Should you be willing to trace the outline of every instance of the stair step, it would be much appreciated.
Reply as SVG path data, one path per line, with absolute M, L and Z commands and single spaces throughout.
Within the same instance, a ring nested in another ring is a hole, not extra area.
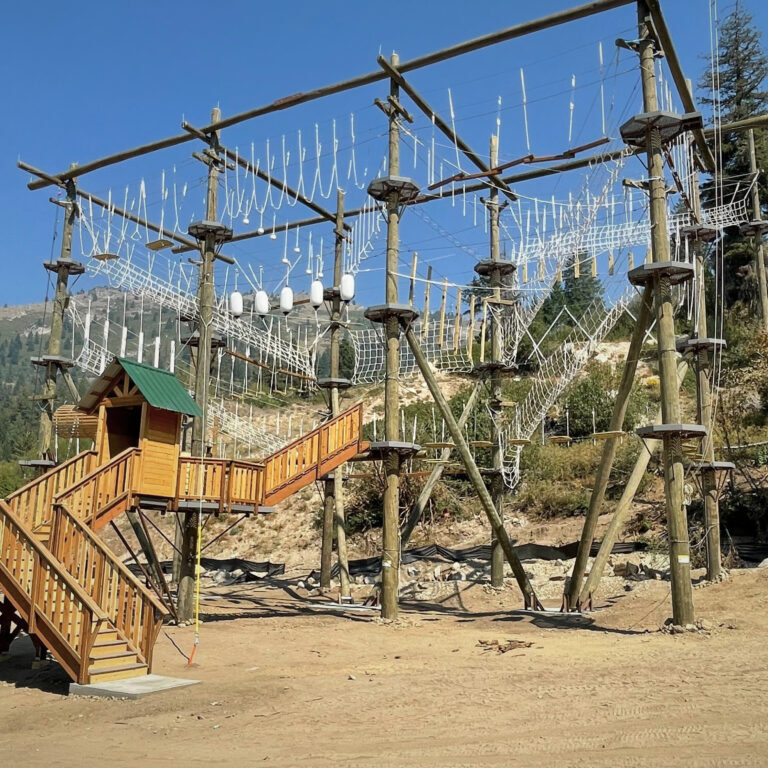
M 125 641 L 118 638 L 114 639 L 103 639 L 103 635 L 99 635 L 96 642 L 94 643 L 93 648 L 103 648 L 119 646 L 125 646 Z
M 89 671 L 93 672 L 100 669 L 110 669 L 118 665 L 129 663 L 137 662 L 137 657 L 135 652 L 126 649 L 122 651 L 115 651 L 103 655 L 91 656 L 89 660 Z
M 137 663 L 111 667 L 94 669 L 89 669 L 89 677 L 91 683 L 98 683 L 127 678 L 132 677 L 145 676 L 148 672 L 147 665 L 142 663 Z
M 119 641 L 99 646 L 94 645 L 91 652 L 91 659 L 115 658 L 126 653 L 131 653 L 130 649 L 124 641 Z M 135 657 L 135 652 L 132 653 Z

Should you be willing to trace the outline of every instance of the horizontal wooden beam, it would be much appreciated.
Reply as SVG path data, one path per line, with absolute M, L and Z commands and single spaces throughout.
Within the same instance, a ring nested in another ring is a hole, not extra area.
M 768 127 L 768 114 L 762 114 L 741 120 L 722 124 L 719 126 L 713 126 L 704 129 L 704 135 L 709 139 L 713 138 L 717 133 L 723 134 L 727 133 L 746 132 L 751 129 Z
M 189 238 L 169 232 L 150 221 L 126 211 L 115 204 L 104 200 L 82 189 L 77 188 L 76 193 L 81 198 L 86 198 L 103 209 L 112 211 L 121 217 L 138 224 L 158 234 L 162 234 L 170 239 L 195 250 L 199 250 L 197 243 Z M 17 167 L 43 179 L 48 179 L 60 186 L 64 186 L 66 182 L 60 182 L 42 171 L 20 160 Z
M 435 126 L 450 140 L 454 142 L 458 148 L 480 171 L 488 173 L 490 168 L 458 135 L 423 98 L 407 80 L 402 76 L 401 69 L 394 67 L 384 56 L 378 55 L 377 62 L 392 80 L 394 80 L 424 114 L 433 121 Z M 517 196 L 497 174 L 490 174 L 491 179 L 510 200 L 517 200 Z
M 400 64 L 399 71 L 405 73 L 487 47 L 634 3 L 636 0 L 594 0 L 587 3 L 460 43 L 410 60 Z M 200 129 L 204 133 L 220 130 L 254 118 L 383 80 L 388 76 L 381 69 L 372 72 L 309 91 L 297 93 L 205 126 Z M 27 186 L 33 190 L 65 181 L 120 162 L 184 143 L 192 140 L 193 136 L 188 132 L 126 150 L 59 173 L 48 175 L 55 181 L 37 180 Z
M 187 142 L 193 138 L 185 133 L 139 146 L 135 148 L 104 157 L 58 174 L 48 176 L 54 178 L 56 182 L 43 179 L 29 183 L 27 187 L 31 190 L 40 189 L 55 183 L 61 183 L 71 178 L 75 178 L 111 165 Z
M 132 395 L 130 396 L 123 396 L 109 397 L 102 400 L 101 402 L 106 408 L 129 407 L 140 405 L 145 402 L 145 398 L 140 395 Z
M 230 160 L 236 163 L 249 172 L 253 173 L 259 178 L 279 190 L 284 190 L 287 195 L 298 201 L 325 219 L 334 223 L 336 219 L 335 213 L 331 212 L 291 187 L 283 180 L 276 178 L 255 166 L 235 152 L 219 144 L 218 149 Z M 184 129 L 206 143 L 211 144 L 211 137 L 185 121 L 181 124 Z

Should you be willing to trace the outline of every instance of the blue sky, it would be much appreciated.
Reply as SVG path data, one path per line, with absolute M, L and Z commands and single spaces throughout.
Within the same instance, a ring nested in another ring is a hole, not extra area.
M 226 116 L 275 99 L 376 69 L 376 54 L 397 51 L 402 60 L 573 5 L 568 2 L 479 4 L 450 0 L 438 3 L 393 1 L 385 5 L 361 2 L 309 3 L 189 2 L 64 3 L 42 0 L 33 4 L 12 3 L 4 11 L 4 54 L 0 69 L 6 113 L 0 124 L 0 212 L 5 238 L 0 303 L 16 304 L 44 298 L 46 276 L 39 262 L 49 257 L 56 209 L 48 201 L 52 188 L 32 193 L 26 189 L 27 176 L 14 167 L 18 158 L 52 172 L 149 141 L 179 133 L 182 118 L 203 125 L 216 104 Z M 531 150 L 541 155 L 561 151 L 568 146 L 569 100 L 575 101 L 571 146 L 600 135 L 600 109 L 595 100 L 601 82 L 605 93 L 604 105 L 613 97 L 616 117 L 640 111 L 633 60 L 626 52 L 617 60 L 613 40 L 617 37 L 634 38 L 635 10 L 630 6 L 479 52 L 411 74 L 410 80 L 448 118 L 450 87 L 458 131 L 483 155 L 487 152 L 488 138 L 501 114 L 501 161 L 527 154 L 520 98 L 520 67 L 525 68 Z M 372 106 L 373 97 L 386 95 L 385 83 L 378 84 L 254 121 L 224 132 L 222 141 L 246 154 L 252 141 L 260 154 L 268 138 L 273 150 L 285 136 L 296 158 L 296 132 L 302 129 L 305 143 L 314 147 L 314 124 L 327 148 L 335 119 L 342 147 L 349 144 L 350 116 L 354 114 L 358 164 L 374 167 L 386 149 L 384 117 Z M 200 145 L 192 143 L 82 178 L 82 186 L 96 194 L 121 193 L 128 183 L 133 198 L 142 178 L 154 190 L 162 170 L 169 181 L 173 170 L 190 185 L 202 180 L 202 170 L 188 157 Z M 687 75 L 697 80 L 709 47 L 709 3 L 704 0 L 664 0 L 663 7 Z M 418 248 L 435 255 L 435 273 L 468 280 L 472 265 L 452 272 L 452 245 L 436 241 L 434 224 L 429 233 L 404 229 L 403 251 Z M 262 237 L 257 244 L 236 248 L 237 257 L 263 269 L 275 285 L 281 272 L 279 244 Z M 485 237 L 467 223 L 467 211 L 458 223 L 455 209 L 428 214 L 471 249 L 483 250 Z M 526 195 L 563 197 L 581 182 L 579 178 L 520 186 Z M 432 129 L 420 114 L 414 127 L 423 143 L 418 149 L 417 168 L 404 168 L 423 185 L 426 152 Z M 768 6 L 755 0 L 745 0 L 760 29 L 768 29 Z M 449 173 L 452 148 L 438 137 L 444 176 Z M 604 74 L 597 75 L 598 41 L 604 46 Z M 414 151 L 406 138 L 403 153 L 407 166 Z M 150 219 L 161 212 L 147 194 Z M 365 195 L 355 190 L 349 205 L 360 203 Z M 370 259 L 371 270 L 382 264 L 379 256 Z M 571 94 L 570 80 L 575 73 L 578 89 Z M 304 252 L 308 233 L 301 233 Z

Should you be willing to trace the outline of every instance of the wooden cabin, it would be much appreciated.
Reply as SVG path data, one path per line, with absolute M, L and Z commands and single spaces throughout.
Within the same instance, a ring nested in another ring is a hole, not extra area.
M 79 404 L 79 409 L 86 414 L 97 416 L 94 449 L 96 453 L 95 466 L 102 466 L 129 448 L 140 448 L 142 454 L 141 495 L 170 498 L 176 495 L 182 422 L 184 416 L 202 416 L 202 412 L 178 379 L 171 372 L 118 357 L 113 360 Z

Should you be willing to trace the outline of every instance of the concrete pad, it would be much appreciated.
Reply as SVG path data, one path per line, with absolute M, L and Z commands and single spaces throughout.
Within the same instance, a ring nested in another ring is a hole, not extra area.
M 201 681 L 195 680 L 175 678 L 153 674 L 93 684 L 84 684 L 70 683 L 69 690 L 69 695 L 105 697 L 128 699 L 138 699 L 151 694 L 193 685 Z

